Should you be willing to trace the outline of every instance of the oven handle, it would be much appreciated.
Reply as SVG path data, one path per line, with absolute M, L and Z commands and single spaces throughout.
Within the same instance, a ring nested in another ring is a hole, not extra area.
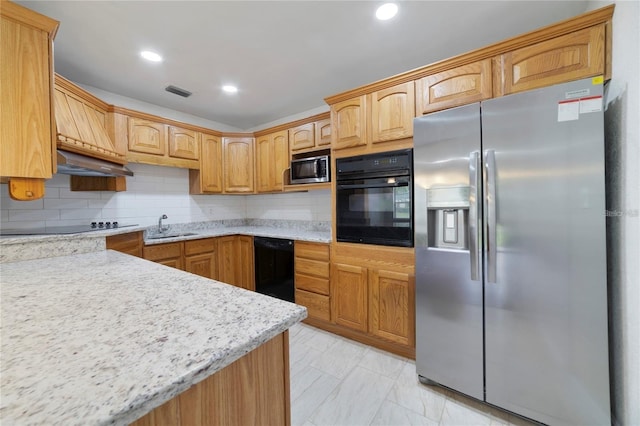
M 411 182 L 398 182 L 394 183 L 387 183 L 365 184 L 356 184 L 352 185 L 348 184 L 338 184 L 336 189 L 358 189 L 381 188 L 385 188 L 402 187 L 409 186 Z

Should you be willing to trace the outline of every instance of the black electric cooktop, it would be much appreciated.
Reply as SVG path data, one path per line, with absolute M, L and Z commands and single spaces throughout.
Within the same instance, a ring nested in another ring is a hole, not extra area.
M 136 224 L 120 224 L 117 222 L 101 222 L 84 225 L 62 226 L 56 226 L 41 228 L 19 229 L 0 229 L 0 235 L 4 236 L 13 235 L 45 235 L 66 234 L 70 234 L 117 229 L 126 227 L 137 226 Z

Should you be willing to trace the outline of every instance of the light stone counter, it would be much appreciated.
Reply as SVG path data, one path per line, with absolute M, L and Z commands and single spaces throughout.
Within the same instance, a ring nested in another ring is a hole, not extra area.
M 144 245 L 150 245 L 238 234 L 325 243 L 331 242 L 330 224 L 327 222 L 311 223 L 299 221 L 254 220 L 237 220 L 202 222 L 179 224 L 172 224 L 166 233 L 194 233 L 195 235 L 156 239 L 148 238 L 155 231 L 155 227 L 137 226 L 75 234 L 20 236 L 0 236 L 0 263 L 84 253 L 100 251 L 106 248 L 105 237 L 112 235 L 138 231 L 145 231 Z
M 144 245 L 151 245 L 178 241 L 182 241 L 229 235 L 246 235 L 266 237 L 296 240 L 315 242 L 329 243 L 331 239 L 330 233 L 325 231 L 313 231 L 275 227 L 265 226 L 226 226 L 224 227 L 202 228 L 195 228 L 181 227 L 181 231 L 170 230 L 166 233 L 179 232 L 189 232 L 196 235 L 181 236 L 170 238 L 152 239 L 148 237 L 148 232 L 145 236 Z
M 306 317 L 306 308 L 297 305 L 231 286 L 113 251 L 105 250 L 90 253 L 1 264 L 1 351 L 0 424 L 127 424 L 226 366 Z

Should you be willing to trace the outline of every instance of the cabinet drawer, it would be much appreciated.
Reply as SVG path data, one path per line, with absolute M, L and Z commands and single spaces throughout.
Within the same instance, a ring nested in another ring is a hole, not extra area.
M 296 290 L 295 295 L 295 302 L 298 304 L 306 307 L 308 311 L 308 317 L 313 318 L 330 321 L 330 305 L 328 296 L 320 295 L 301 290 Z
M 110 236 L 106 237 L 106 248 L 139 257 L 142 257 L 142 232 L 134 232 L 123 234 Z
M 182 243 L 178 242 L 174 243 L 161 244 L 157 245 L 145 246 L 143 250 L 143 257 L 148 260 L 159 260 L 173 258 L 181 258 L 182 254 L 182 250 L 181 249 Z
M 296 289 L 300 289 L 320 294 L 329 295 L 329 278 L 322 278 L 314 277 L 302 274 L 296 273 L 295 276 L 295 285 Z
M 203 239 L 189 241 L 185 241 L 185 254 L 186 256 L 203 253 L 211 252 L 215 251 L 215 246 L 216 242 L 214 238 L 209 238 Z
M 319 261 L 300 258 L 295 258 L 295 269 L 296 273 L 298 273 L 329 279 L 329 274 L 330 267 L 328 261 Z
M 313 243 L 300 241 L 296 241 L 295 246 L 295 256 L 298 258 L 304 258 L 309 259 L 329 261 L 329 245 L 321 243 Z

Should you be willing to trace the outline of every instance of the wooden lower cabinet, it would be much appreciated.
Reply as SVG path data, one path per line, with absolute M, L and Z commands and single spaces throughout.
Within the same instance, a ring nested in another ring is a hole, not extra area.
M 295 289 L 295 303 L 306 307 L 308 312 L 308 318 L 313 318 L 325 321 L 330 321 L 330 297 L 319 294 L 298 289 Z
M 162 425 L 185 426 L 223 425 L 227 426 L 262 425 L 290 425 L 290 396 L 288 332 L 284 332 L 206 379 L 200 382 L 134 422 L 132 426 L 151 426 Z
M 169 243 L 144 246 L 143 249 L 143 258 L 149 260 L 178 269 L 184 270 L 183 253 L 183 242 L 175 242 L 173 243 Z
M 360 266 L 332 263 L 331 268 L 331 294 L 332 298 L 331 303 L 332 318 L 334 323 L 361 331 L 367 331 L 367 269 Z
M 302 293 L 297 282 L 296 298 L 300 294 L 309 311 L 308 323 L 334 333 L 410 358 L 415 358 L 415 281 L 414 250 L 409 248 L 401 248 L 345 243 L 333 243 L 331 247 L 330 300 L 330 311 L 329 320 L 311 314 L 320 303 L 320 299 L 308 297 L 314 293 Z
M 143 242 L 142 231 L 134 232 L 110 236 L 106 237 L 106 248 L 142 258 L 143 256 Z
M 198 240 L 184 241 L 184 263 L 185 271 L 208 278 L 218 280 L 217 243 L 216 238 L 207 238 Z
M 250 290 L 255 290 L 254 263 L 254 258 L 253 237 L 240 235 L 218 237 L 218 280 L 226 283 Z
M 408 346 L 414 345 L 415 326 L 414 289 L 414 277 L 407 273 L 376 269 L 370 272 L 369 277 L 369 333 Z
M 306 307 L 308 311 L 308 318 L 330 322 L 330 249 L 329 244 L 297 241 L 295 243 L 294 264 L 295 302 Z
M 218 279 L 217 243 L 216 238 L 207 238 L 203 239 L 143 246 L 143 254 L 144 258 L 164 265 L 196 274 L 211 279 Z

